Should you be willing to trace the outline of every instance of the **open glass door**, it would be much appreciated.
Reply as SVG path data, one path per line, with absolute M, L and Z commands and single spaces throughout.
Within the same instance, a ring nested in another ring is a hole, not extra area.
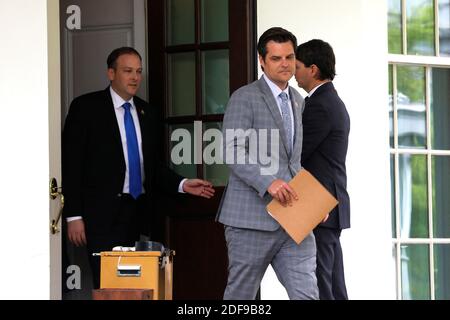
M 167 246 L 176 251 L 174 262 L 174 299 L 222 299 L 227 277 L 227 257 L 223 226 L 213 221 L 228 178 L 228 169 L 226 165 L 215 162 L 209 163 L 203 153 L 214 139 L 204 138 L 205 133 L 221 130 L 226 106 L 231 93 L 240 87 L 256 79 L 255 22 L 255 0 L 157 0 L 148 2 L 149 87 L 149 100 L 160 112 L 165 138 L 163 149 L 154 151 L 161 155 L 161 160 L 183 176 L 203 178 L 212 182 L 217 190 L 215 196 L 209 200 L 198 199 L 182 195 L 161 201 L 158 218 L 153 223 L 152 237 L 164 242 Z M 181 140 L 172 141 L 181 131 L 191 137 L 189 148 L 186 152 L 190 159 L 183 158 L 183 163 L 175 163 L 172 152 Z

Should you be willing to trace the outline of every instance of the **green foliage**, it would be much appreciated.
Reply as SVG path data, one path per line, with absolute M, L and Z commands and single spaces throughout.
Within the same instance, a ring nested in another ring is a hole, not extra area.
M 435 50 L 434 42 L 435 40 L 435 31 L 434 0 L 408 0 L 406 3 L 407 19 L 406 17 L 407 47 L 407 54 L 430 55 L 435 55 Z M 398 54 L 403 54 L 402 45 L 402 13 L 400 0 L 388 0 L 388 43 L 389 53 Z
M 427 201 L 427 174 L 426 157 L 421 155 L 415 155 L 411 157 L 412 188 L 412 201 L 411 224 L 411 236 L 416 237 L 428 237 L 428 219 L 427 210 L 428 206 Z
M 396 54 L 402 54 L 402 32 L 401 27 L 402 22 L 401 9 L 401 0 L 388 0 L 388 43 L 389 53 Z
M 389 53 L 394 54 L 401 54 L 402 52 L 402 44 L 401 21 L 401 15 L 396 15 L 392 14 L 392 18 L 390 13 L 389 15 L 388 30 L 388 48 Z
M 410 4 L 408 8 L 409 13 L 407 20 L 407 34 L 408 54 L 433 55 L 435 54 L 434 47 L 434 5 L 432 0 L 423 0 L 415 1 L 409 0 Z
M 398 93 L 401 93 L 405 95 L 409 98 L 411 103 L 425 103 L 425 67 L 403 66 L 397 66 L 397 85 Z
M 404 298 L 409 297 L 412 299 L 430 299 L 429 270 L 429 249 L 428 245 L 411 244 L 409 245 L 405 245 L 402 249 L 402 263 L 407 263 L 407 279 L 404 274 L 402 277 L 403 287 L 403 294 Z M 407 282 L 409 285 L 409 294 L 405 291 Z

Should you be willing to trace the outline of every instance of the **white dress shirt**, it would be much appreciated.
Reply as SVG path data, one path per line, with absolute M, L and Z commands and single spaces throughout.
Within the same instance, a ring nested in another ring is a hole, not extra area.
M 294 117 L 292 107 L 292 105 L 289 92 L 289 84 L 286 89 L 282 90 L 274 83 L 264 74 L 263 75 L 264 79 L 268 85 L 272 92 L 277 104 L 281 116 L 282 118 L 282 112 L 281 105 L 282 101 L 280 96 L 279 96 L 281 92 L 285 92 L 286 93 L 288 97 L 288 101 L 289 109 L 291 120 L 291 128 L 293 128 L 293 130 L 291 130 L 291 140 L 293 143 L 295 134 Z
M 122 106 L 127 102 L 131 104 L 130 110 L 133 120 L 136 133 L 139 151 L 141 173 L 142 181 L 145 181 L 144 166 L 143 160 L 142 145 L 142 141 L 140 125 L 136 107 L 132 98 L 128 101 L 123 100 L 110 86 L 110 91 L 118 124 L 121 138 L 122 146 L 126 167 L 126 169 L 123 187 L 123 193 L 129 193 L 129 183 L 128 154 L 126 134 L 124 122 L 124 118 L 125 110 Z M 145 191 L 143 188 L 143 194 Z

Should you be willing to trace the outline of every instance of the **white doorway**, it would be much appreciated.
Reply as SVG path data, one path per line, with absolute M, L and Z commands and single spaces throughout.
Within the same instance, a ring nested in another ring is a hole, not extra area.
M 143 79 L 138 96 L 147 100 L 147 60 L 146 39 L 147 35 L 146 12 L 147 0 L 60 0 L 61 63 L 62 86 L 61 103 L 61 115 L 60 120 L 62 128 L 72 100 L 76 97 L 86 93 L 105 89 L 109 84 L 106 74 L 107 69 L 106 62 L 107 57 L 113 49 L 124 46 L 134 47 L 141 54 L 143 61 Z M 66 233 L 63 233 L 63 265 L 63 299 L 91 299 L 92 282 L 86 250 L 84 247 L 76 248 L 66 241 Z M 74 282 L 69 280 L 69 287 L 66 283 L 66 277 L 71 277 L 71 266 L 80 267 L 81 273 L 80 286 L 74 288 Z M 79 12 L 80 25 L 74 28 L 72 17 L 75 12 Z M 63 220 L 63 229 L 65 224 Z

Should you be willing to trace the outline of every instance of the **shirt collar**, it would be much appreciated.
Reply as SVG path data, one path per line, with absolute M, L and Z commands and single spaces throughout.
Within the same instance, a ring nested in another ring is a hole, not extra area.
M 290 97 L 289 92 L 289 85 L 285 88 L 287 89 L 282 90 L 274 83 L 264 74 L 263 75 L 264 79 L 268 85 L 272 92 L 275 98 L 278 98 L 280 93 L 283 92 L 285 92 L 286 93 L 288 97 L 288 102 Z
M 133 97 L 128 101 L 126 101 L 116 93 L 112 87 L 111 85 L 110 87 L 110 91 L 113 103 L 115 109 L 117 109 L 123 106 L 124 103 L 128 102 L 131 104 L 131 108 L 132 108 L 136 105 L 134 105 Z
M 308 97 L 311 97 L 313 94 L 318 88 L 328 82 L 324 82 L 322 83 L 321 83 L 315 87 L 308 93 Z

